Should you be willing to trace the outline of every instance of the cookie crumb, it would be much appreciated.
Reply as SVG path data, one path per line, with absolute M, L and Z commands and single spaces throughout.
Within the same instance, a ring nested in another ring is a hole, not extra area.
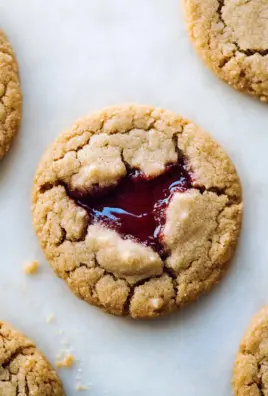
M 49 323 L 49 324 L 53 322 L 55 320 L 55 316 L 51 314 L 52 315 L 48 315 L 46 319 L 47 323 Z
M 67 355 L 63 358 L 63 359 L 56 362 L 56 366 L 59 368 L 63 368 L 65 367 L 67 368 L 72 366 L 74 361 L 74 359 L 73 355 L 69 354 Z
M 24 273 L 29 275 L 32 274 L 36 273 L 39 267 L 39 262 L 37 261 L 31 261 L 33 262 L 28 262 L 28 263 L 24 265 L 23 269 Z
M 88 389 L 85 385 L 81 384 L 78 384 L 75 386 L 75 390 L 78 391 L 83 391 Z

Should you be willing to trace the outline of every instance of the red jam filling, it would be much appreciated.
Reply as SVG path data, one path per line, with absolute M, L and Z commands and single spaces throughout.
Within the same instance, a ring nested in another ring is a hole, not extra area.
M 166 210 L 172 196 L 176 192 L 184 192 L 191 187 L 191 178 L 183 163 L 177 163 L 166 166 L 165 172 L 154 178 L 148 178 L 140 170 L 130 170 L 125 177 L 121 179 L 115 187 L 103 189 L 98 187 L 89 193 L 83 193 L 75 191 L 68 191 L 69 196 L 80 206 L 87 210 L 91 224 L 100 223 L 111 229 L 115 230 L 124 238 L 131 238 L 144 244 L 151 247 L 161 255 L 165 254 L 161 241 L 162 230 L 166 220 Z

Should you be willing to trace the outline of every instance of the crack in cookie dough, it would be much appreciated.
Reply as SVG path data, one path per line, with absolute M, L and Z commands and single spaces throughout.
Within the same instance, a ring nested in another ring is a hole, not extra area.
M 252 48 L 242 49 L 237 40 L 232 42 L 236 45 L 237 51 L 238 51 L 245 54 L 245 55 L 249 56 L 253 55 L 257 53 L 261 55 L 261 56 L 265 56 L 268 54 L 268 50 L 267 48 L 263 49 L 254 49 Z M 217 12 L 218 12 L 220 21 L 224 24 L 225 28 L 229 27 L 228 26 L 228 25 L 225 21 L 223 15 L 223 7 L 227 6 L 226 5 L 225 0 L 218 0 L 219 4 L 219 6 Z M 237 4 L 236 7 L 243 5 L 249 4 L 252 0 L 246 0 L 248 1 L 240 2 L 242 4 Z M 267 15 L 268 13 L 268 8 L 267 10 Z
M 135 318 L 153 317 L 170 312 L 196 299 L 221 279 L 234 252 L 241 225 L 242 202 L 240 182 L 234 167 L 226 154 L 212 138 L 192 123 L 173 113 L 145 106 L 132 105 L 105 109 L 77 122 L 71 130 L 61 134 L 46 152 L 39 165 L 35 176 L 32 199 L 33 225 L 42 248 L 55 273 L 65 280 L 77 296 L 116 315 L 129 315 Z M 68 192 L 93 194 L 116 189 L 119 181 L 133 168 L 149 178 L 155 179 L 164 173 L 168 165 L 178 163 L 183 157 L 186 169 L 191 176 L 191 184 L 184 190 L 174 190 L 165 209 L 165 222 L 161 227 L 161 241 L 165 254 L 160 256 L 157 251 L 129 236 L 122 236 L 114 229 L 98 221 L 92 223 L 89 213 L 72 198 Z
M 5 323 L 0 322 L 0 396 L 63 396 L 64 394 L 61 383 L 56 374 L 48 362 L 31 341 Z
M 235 361 L 233 376 L 233 388 L 235 396 L 268 396 L 268 307 L 266 306 L 253 318 L 249 327 L 241 343 L 240 348 Z
M 16 133 L 20 123 L 21 115 L 21 101 L 22 101 L 19 81 L 18 72 L 18 68 L 15 55 L 4 33 L 0 29 L 0 160 L 5 154 L 9 148 L 12 140 Z
M 266 1 L 260 0 L 237 0 L 233 1 L 227 0 L 184 0 L 188 31 L 195 47 L 208 66 L 222 79 L 237 89 L 259 97 L 264 101 L 268 101 L 268 80 L 267 76 L 268 58 L 268 6 Z

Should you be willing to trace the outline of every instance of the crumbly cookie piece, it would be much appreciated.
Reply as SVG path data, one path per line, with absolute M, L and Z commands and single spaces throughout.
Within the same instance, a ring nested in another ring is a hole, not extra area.
M 56 274 L 65 280 L 74 293 L 89 303 L 98 306 L 115 315 L 129 315 L 134 318 L 155 317 L 172 311 L 196 299 L 211 288 L 221 277 L 234 253 L 241 225 L 242 203 L 240 182 L 234 167 L 224 150 L 206 133 L 192 123 L 171 112 L 146 106 L 131 105 L 105 109 L 77 122 L 71 129 L 60 135 L 44 154 L 35 175 L 32 198 L 33 224 L 42 249 Z
M 40 351 L 39 352 L 33 342 L 20 333 L 13 329 L 6 323 L 0 322 L 0 396 L 25 396 L 29 395 L 34 396 L 63 396 L 64 392 L 61 383 L 54 370 Z
M 21 104 L 22 100 L 19 81 L 17 61 L 16 60 L 15 55 L 4 33 L 0 29 L 0 160 L 5 154 L 9 148 L 12 140 L 16 133 L 20 123 L 21 117 Z
M 74 362 L 74 358 L 73 355 L 69 354 L 65 356 L 64 357 L 62 360 L 57 360 L 56 362 L 56 366 L 59 368 L 68 368 L 72 366 Z
M 193 43 L 198 52 L 208 66 L 222 79 L 236 89 L 258 97 L 263 101 L 267 102 L 268 98 L 268 6 L 267 0 L 184 0 L 188 30 Z
M 233 388 L 235 396 L 268 396 L 268 306 L 266 306 L 253 318 L 249 327 L 241 343 L 240 348 L 235 361 L 233 377 Z
M 37 272 L 39 268 L 39 262 L 35 260 L 30 262 L 29 262 L 24 265 L 23 270 L 25 274 L 30 275 L 31 275 Z

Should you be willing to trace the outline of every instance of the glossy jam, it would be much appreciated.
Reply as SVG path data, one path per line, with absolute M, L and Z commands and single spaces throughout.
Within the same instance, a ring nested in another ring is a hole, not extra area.
M 123 238 L 130 237 L 146 245 L 151 247 L 156 251 L 163 255 L 163 247 L 161 243 L 161 232 L 166 220 L 166 210 L 169 202 L 172 196 L 175 192 L 183 192 L 191 187 L 191 179 L 183 164 L 173 164 L 166 167 L 165 172 L 159 176 L 154 178 L 148 178 L 141 172 L 137 170 L 131 171 L 119 182 L 117 186 L 110 189 L 97 189 L 89 194 L 83 194 L 69 191 L 69 195 L 76 201 L 76 203 L 86 209 L 90 217 L 91 224 L 101 223 L 110 228 L 116 230 Z

